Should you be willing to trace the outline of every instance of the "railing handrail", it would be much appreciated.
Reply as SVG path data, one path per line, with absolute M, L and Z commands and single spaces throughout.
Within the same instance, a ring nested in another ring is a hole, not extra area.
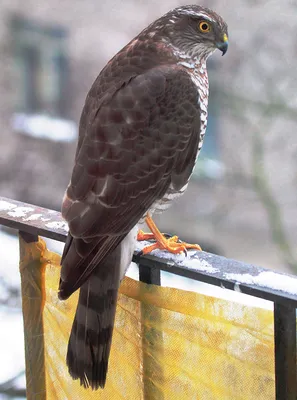
M 138 263 L 140 280 L 160 285 L 161 281 L 160 270 L 237 291 L 274 302 L 274 332 L 275 354 L 275 378 L 276 400 L 296 400 L 297 393 L 296 376 L 296 318 L 297 296 L 297 278 L 291 275 L 275 272 L 252 265 L 229 259 L 201 251 L 189 252 L 188 257 L 172 255 L 166 252 L 160 252 L 156 255 L 141 255 L 142 246 L 139 245 L 134 254 L 133 260 Z M 67 225 L 59 212 L 5 198 L 0 196 L 0 224 L 16 229 L 21 232 L 22 237 L 27 235 L 29 240 L 35 240 L 39 235 L 59 241 L 65 242 L 67 235 Z
M 242 262 L 204 252 L 189 252 L 188 257 L 177 256 L 164 252 L 157 252 L 158 256 L 154 255 L 141 255 L 142 245 L 139 244 L 134 254 L 133 260 L 145 267 L 166 271 L 181 276 L 200 281 L 257 297 L 282 304 L 287 304 L 297 308 L 297 277 L 288 274 L 280 273 Z M 68 232 L 67 224 L 63 219 L 60 212 L 6 198 L 0 196 L 0 224 L 22 231 L 50 238 L 58 241 L 65 242 Z

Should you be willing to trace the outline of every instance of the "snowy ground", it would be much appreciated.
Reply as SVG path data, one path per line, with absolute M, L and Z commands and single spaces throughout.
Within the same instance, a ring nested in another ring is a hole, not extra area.
M 8 293 L 5 285 L 0 280 L 0 352 L 1 356 L 0 367 L 0 384 L 20 374 L 24 369 L 24 351 L 23 328 L 22 317 L 19 298 L 7 307 L 2 305 L 7 298 Z M 20 289 L 20 278 L 18 269 L 19 251 L 17 237 L 9 235 L 0 230 L 0 252 L 1 256 L 0 269 L 0 277 L 10 285 Z M 24 375 L 18 381 L 18 386 L 22 389 L 25 385 L 25 379 Z M 0 400 L 8 398 L 0 395 Z
M 0 367 L 0 384 L 20 374 L 25 369 L 24 354 L 23 328 L 20 302 L 19 298 L 9 303 L 9 306 L 4 306 L 3 301 L 9 296 L 5 285 L 0 279 L 0 352 L 1 356 Z M 183 278 L 167 273 L 162 273 L 162 285 L 167 286 L 174 287 L 206 294 L 212 296 L 231 300 L 249 305 L 272 309 L 272 303 L 241 294 L 202 283 Z M 0 252 L 1 256 L 0 271 L 0 278 L 2 278 L 11 286 L 20 289 L 20 280 L 18 267 L 19 255 L 18 238 L 0 230 Z M 63 243 L 48 240 L 48 249 L 61 253 L 63 247 Z M 132 264 L 128 272 L 129 276 L 138 280 L 138 271 L 137 266 Z M 25 378 L 23 374 L 17 381 L 20 388 L 25 387 Z M 6 397 L 0 395 L 0 400 L 4 400 L 8 398 Z

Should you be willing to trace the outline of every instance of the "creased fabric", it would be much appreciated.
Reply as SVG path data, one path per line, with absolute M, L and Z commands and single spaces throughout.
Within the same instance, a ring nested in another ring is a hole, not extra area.
M 40 239 L 38 243 L 29 243 L 21 242 L 21 265 L 24 323 L 26 343 L 28 399 L 44 399 L 69 400 L 88 399 L 167 400 L 193 399 L 198 400 L 269 400 L 275 398 L 274 379 L 273 315 L 271 311 L 251 307 L 191 292 L 145 284 L 125 277 L 120 289 L 107 383 L 105 389 L 96 391 L 86 390 L 69 376 L 65 361 L 68 341 L 78 297 L 77 292 L 66 301 L 59 301 L 57 296 L 60 268 L 58 255 L 47 250 L 44 242 Z

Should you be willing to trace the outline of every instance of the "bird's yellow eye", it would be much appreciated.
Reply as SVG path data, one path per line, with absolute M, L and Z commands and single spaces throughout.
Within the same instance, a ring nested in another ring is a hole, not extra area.
M 209 22 L 205 21 L 201 21 L 199 24 L 199 30 L 204 33 L 206 33 L 210 31 L 211 30 L 211 26 Z

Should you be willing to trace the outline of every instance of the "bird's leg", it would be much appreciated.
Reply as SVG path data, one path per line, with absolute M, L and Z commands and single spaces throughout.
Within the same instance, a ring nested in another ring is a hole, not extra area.
M 149 214 L 146 215 L 145 221 L 152 233 L 151 234 L 147 234 L 142 231 L 139 232 L 137 239 L 140 240 L 155 239 L 156 243 L 146 247 L 142 251 L 145 255 L 155 249 L 163 249 L 175 254 L 182 253 L 188 249 L 192 249 L 201 250 L 200 246 L 196 244 L 190 244 L 183 242 L 178 242 L 178 236 L 173 236 L 167 239 L 159 230 Z
M 137 236 L 137 240 L 139 241 L 150 240 L 155 239 L 155 235 L 152 233 L 144 232 L 144 231 L 140 229 L 138 232 Z M 169 234 L 165 233 L 161 233 L 164 237 L 171 240 L 176 241 L 178 240 L 178 236 L 170 236 Z
M 137 236 L 137 240 L 140 241 L 149 240 L 154 239 L 154 234 L 150 233 L 147 233 L 140 229 L 138 232 Z

